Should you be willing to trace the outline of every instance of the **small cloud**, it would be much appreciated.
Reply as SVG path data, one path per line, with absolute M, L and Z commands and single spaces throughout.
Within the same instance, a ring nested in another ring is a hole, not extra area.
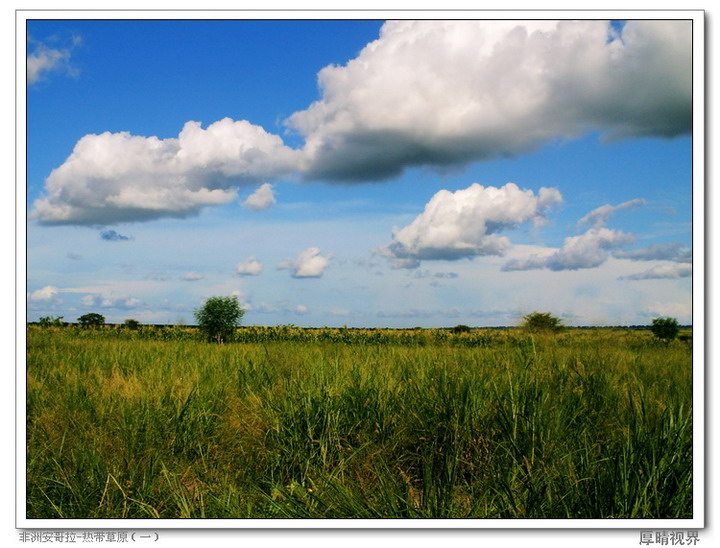
M 419 279 L 429 278 L 442 279 L 451 279 L 458 278 L 460 274 L 453 272 L 437 272 L 433 273 L 428 270 L 416 270 L 413 275 L 414 278 Z M 437 283 L 436 281 L 432 283 Z
M 267 209 L 276 203 L 272 185 L 268 183 L 264 183 L 241 204 L 246 208 L 258 211 Z
M 431 272 L 428 270 L 423 270 L 417 269 L 412 277 L 418 279 L 426 279 L 430 278 L 430 287 L 442 287 L 443 285 L 439 280 L 450 280 L 454 278 L 458 278 L 460 275 L 456 272 Z M 411 282 L 404 287 L 408 288 L 412 286 Z
M 116 296 L 109 294 L 88 294 L 80 299 L 80 304 L 85 307 L 107 308 L 127 310 L 137 308 L 144 305 L 144 302 L 138 298 L 125 296 Z
M 66 257 L 71 260 L 81 260 L 84 258 L 79 254 L 71 252 L 70 252 L 68 253 L 67 253 Z
M 181 279 L 185 281 L 196 281 L 204 279 L 204 275 L 194 272 L 188 272 L 181 276 Z
M 419 259 L 409 257 L 399 258 L 393 255 L 391 250 L 387 247 L 378 251 L 379 254 L 385 256 L 389 260 L 391 268 L 397 270 L 402 269 L 406 269 L 410 270 L 419 268 L 421 263 Z
M 48 301 L 53 299 L 59 292 L 58 288 L 51 286 L 46 286 L 33 292 L 29 296 L 30 301 Z
M 262 272 L 263 268 L 262 264 L 255 256 L 251 256 L 245 261 L 236 265 L 234 269 L 236 274 L 240 276 L 257 276 Z
M 623 250 L 619 250 L 613 253 L 613 257 L 621 259 L 628 259 L 638 261 L 665 260 L 683 263 L 687 263 L 692 262 L 692 249 L 684 247 L 681 243 L 667 243 L 654 245 L 644 248 L 629 251 Z
M 320 248 L 311 247 L 299 254 L 296 260 L 285 260 L 278 264 L 276 268 L 291 270 L 291 276 L 295 278 L 317 278 L 322 276 L 325 270 L 329 265 L 332 255 L 322 256 Z
M 634 199 L 615 206 L 607 204 L 599 207 L 591 211 L 577 222 L 578 227 L 579 226 L 586 223 L 592 224 L 592 228 L 599 228 L 603 227 L 609 218 L 617 211 L 623 209 L 632 208 L 646 203 L 646 200 L 642 199 Z
M 647 307 L 644 311 L 644 315 L 651 317 L 656 317 L 660 316 L 665 317 L 675 317 L 679 318 L 683 321 L 692 320 L 692 306 L 688 303 L 663 303 L 657 302 L 652 305 Z
M 81 305 L 88 307 L 90 307 L 94 306 L 98 304 L 98 300 L 96 296 L 94 295 L 87 295 L 83 297 L 80 300 Z
M 292 305 L 286 301 L 282 301 L 272 304 L 264 302 L 259 303 L 252 311 L 263 314 L 274 314 L 289 315 L 287 314 L 305 315 L 309 313 L 308 307 L 304 305 Z
M 114 230 L 110 229 L 109 230 L 105 230 L 100 233 L 101 240 L 109 241 L 128 241 L 132 239 L 131 237 L 123 235 Z
M 634 242 L 634 236 L 621 231 L 604 228 L 592 228 L 582 235 L 566 238 L 562 248 L 551 254 L 542 256 L 532 255 L 526 259 L 514 259 L 506 263 L 501 267 L 501 271 L 521 271 L 537 269 L 548 269 L 553 271 L 586 269 L 598 267 L 606 261 L 609 255 L 607 250 Z
M 28 41 L 28 53 L 26 58 L 27 76 L 27 85 L 29 86 L 34 84 L 41 80 L 47 74 L 51 72 L 63 72 L 71 76 L 75 76 L 78 70 L 70 64 L 70 59 L 73 49 L 81 43 L 80 37 L 73 37 L 71 44 L 65 47 L 57 48 L 53 48 L 41 42 L 30 39 Z
M 453 307 L 445 309 L 421 309 L 411 308 L 402 310 L 384 311 L 378 311 L 377 316 L 381 318 L 416 318 L 421 319 L 435 317 L 439 317 L 455 319 L 461 316 L 464 312 L 457 308 Z
M 157 281 L 168 281 L 172 279 L 172 278 L 173 277 L 166 273 L 162 272 L 157 272 L 157 271 L 149 274 L 145 276 L 145 279 Z
M 253 308 L 254 312 L 265 314 L 270 314 L 279 312 L 280 310 L 278 307 L 264 302 L 262 302 Z
M 240 308 L 246 311 L 253 310 L 253 306 L 251 302 L 251 297 L 243 291 L 237 290 L 231 291 L 231 296 L 237 297 L 240 304 Z
M 653 267 L 642 272 L 618 278 L 620 279 L 635 280 L 662 279 L 677 279 L 690 277 L 692 274 L 692 265 L 688 264 L 672 264 L 670 265 L 661 265 Z

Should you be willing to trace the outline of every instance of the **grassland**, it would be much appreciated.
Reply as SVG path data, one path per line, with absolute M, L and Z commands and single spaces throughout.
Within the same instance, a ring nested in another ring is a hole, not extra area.
M 567 330 L 554 336 L 532 336 L 517 330 L 478 330 L 457 334 L 443 330 L 321 330 L 245 328 L 239 332 L 240 342 L 219 345 L 203 342 L 190 327 L 142 330 L 27 327 L 27 518 L 692 518 L 692 350 L 689 341 L 659 342 L 648 332 L 625 330 Z

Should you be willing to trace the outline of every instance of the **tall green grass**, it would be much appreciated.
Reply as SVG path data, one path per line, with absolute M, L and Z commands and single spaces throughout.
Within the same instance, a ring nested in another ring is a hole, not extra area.
M 686 342 L 658 343 L 647 333 L 618 330 L 572 331 L 550 337 L 487 334 L 493 344 L 464 345 L 418 333 L 422 344 L 372 344 L 287 340 L 217 345 L 191 339 L 157 340 L 32 327 L 28 329 L 27 369 L 27 518 L 685 518 L 692 516 L 692 389 L 691 351 Z

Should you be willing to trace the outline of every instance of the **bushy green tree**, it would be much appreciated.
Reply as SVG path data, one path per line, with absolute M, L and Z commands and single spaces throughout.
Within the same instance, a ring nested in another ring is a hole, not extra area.
M 82 315 L 78 318 L 78 322 L 84 327 L 95 327 L 104 325 L 105 321 L 105 317 L 103 315 L 96 313 L 90 313 Z
M 660 339 L 667 341 L 675 339 L 679 332 L 679 326 L 677 320 L 674 318 L 666 317 L 668 318 L 656 318 L 652 320 L 651 332 Z
M 561 330 L 563 326 L 561 324 L 562 320 L 554 316 L 550 313 L 533 312 L 524 316 L 521 325 L 524 329 L 534 333 L 549 332 L 555 332 Z
M 199 327 L 209 340 L 217 342 L 226 342 L 232 340 L 236 329 L 239 325 L 245 311 L 241 308 L 237 297 L 234 296 L 230 297 L 212 297 L 206 300 L 203 306 L 195 311 L 194 314 Z

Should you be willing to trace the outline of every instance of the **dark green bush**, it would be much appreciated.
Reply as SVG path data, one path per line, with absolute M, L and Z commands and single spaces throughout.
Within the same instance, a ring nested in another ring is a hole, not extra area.
M 139 329 L 140 325 L 140 321 L 133 319 L 129 319 L 125 320 L 124 325 L 127 329 L 134 330 L 135 330 Z
M 675 339 L 679 332 L 679 326 L 676 319 L 668 317 L 669 318 L 656 318 L 652 320 L 651 332 L 658 338 L 667 341 Z
M 523 316 L 522 327 L 529 331 L 534 333 L 545 332 L 555 332 L 562 329 L 561 320 L 549 313 L 534 312 Z

